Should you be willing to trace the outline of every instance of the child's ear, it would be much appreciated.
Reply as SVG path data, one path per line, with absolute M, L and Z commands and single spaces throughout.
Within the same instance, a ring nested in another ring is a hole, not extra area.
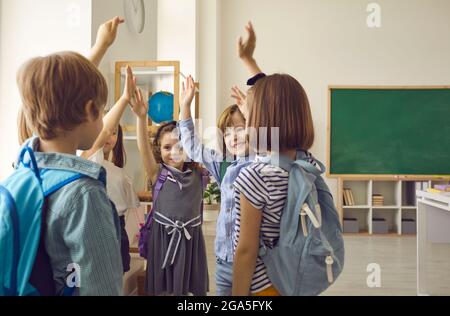
M 84 108 L 86 117 L 89 122 L 92 122 L 97 120 L 99 113 L 99 112 L 92 100 L 91 100 L 86 103 Z

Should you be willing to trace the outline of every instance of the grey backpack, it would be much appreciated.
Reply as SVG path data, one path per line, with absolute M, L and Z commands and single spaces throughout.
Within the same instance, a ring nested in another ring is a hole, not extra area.
M 337 211 L 332 196 L 328 187 L 320 175 L 326 170 L 322 163 L 308 156 L 303 152 L 298 152 L 297 161 L 293 161 L 281 155 L 279 166 L 289 172 L 289 183 L 287 200 L 281 217 L 280 228 L 280 237 L 277 243 L 273 248 L 269 248 L 262 244 L 259 254 L 265 265 L 270 280 L 282 296 L 309 296 L 318 295 L 328 288 L 340 274 L 344 265 L 344 244 L 342 236 L 342 229 Z M 320 171 L 312 164 L 311 160 L 320 167 Z

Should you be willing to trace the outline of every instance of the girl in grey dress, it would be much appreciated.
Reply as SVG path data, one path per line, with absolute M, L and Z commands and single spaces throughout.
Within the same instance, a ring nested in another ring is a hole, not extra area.
M 209 283 L 205 243 L 202 231 L 202 216 L 201 211 L 203 196 L 202 178 L 204 173 L 197 163 L 186 163 L 186 155 L 179 143 L 178 131 L 176 122 L 171 122 L 163 125 L 159 128 L 151 149 L 147 136 L 147 107 L 140 91 L 136 91 L 136 99 L 132 104 L 132 109 L 138 117 L 137 129 L 139 150 L 148 176 L 152 183 L 154 189 L 162 172 L 165 176 L 165 180 L 160 191 L 153 208 L 153 217 L 146 238 L 147 275 L 146 280 L 146 290 L 149 295 L 173 295 L 178 296 L 192 294 L 198 296 L 205 296 L 209 289 Z

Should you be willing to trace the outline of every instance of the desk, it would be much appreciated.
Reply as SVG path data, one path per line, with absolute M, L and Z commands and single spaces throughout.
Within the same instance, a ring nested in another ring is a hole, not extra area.
M 450 264 L 450 194 L 429 193 L 424 191 L 416 191 L 417 201 L 417 295 L 450 295 L 450 284 L 449 280 Z

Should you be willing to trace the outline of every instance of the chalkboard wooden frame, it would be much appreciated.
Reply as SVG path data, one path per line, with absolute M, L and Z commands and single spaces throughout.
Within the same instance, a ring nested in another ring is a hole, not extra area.
M 450 180 L 450 175 L 413 175 L 371 174 L 334 174 L 330 173 L 331 165 L 331 109 L 332 91 L 340 89 L 351 89 L 356 90 L 360 89 L 369 90 L 371 89 L 376 90 L 399 90 L 403 89 L 407 90 L 450 89 L 450 85 L 414 86 L 400 86 L 364 85 L 328 85 L 328 109 L 327 132 L 327 169 L 326 176 L 330 178 L 351 179 L 358 179 L 389 180 L 413 180 L 417 181 L 434 180 L 442 180 L 446 181 Z

